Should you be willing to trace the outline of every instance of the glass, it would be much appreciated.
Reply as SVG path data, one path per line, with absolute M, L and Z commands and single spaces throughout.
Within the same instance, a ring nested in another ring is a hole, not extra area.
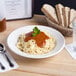
M 73 47 L 76 48 L 76 18 L 75 17 L 72 23 L 73 25 Z

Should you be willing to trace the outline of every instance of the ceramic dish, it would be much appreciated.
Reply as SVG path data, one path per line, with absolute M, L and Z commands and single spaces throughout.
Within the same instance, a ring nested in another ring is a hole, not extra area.
M 62 34 L 56 30 L 52 28 L 40 25 L 27 25 L 29 26 L 22 27 L 15 30 L 8 36 L 7 41 L 8 46 L 11 50 L 12 51 L 16 54 L 21 56 L 29 58 L 33 58 L 37 59 L 44 58 L 51 57 L 57 54 L 64 48 L 65 44 L 65 40 Z M 46 31 L 54 37 L 55 37 L 56 41 L 56 45 L 54 49 L 51 51 L 45 54 L 39 55 L 33 55 L 23 52 L 16 47 L 16 45 L 18 38 L 20 35 L 20 34 L 24 33 L 28 33 L 28 32 L 32 31 L 32 29 L 36 26 L 42 31 Z

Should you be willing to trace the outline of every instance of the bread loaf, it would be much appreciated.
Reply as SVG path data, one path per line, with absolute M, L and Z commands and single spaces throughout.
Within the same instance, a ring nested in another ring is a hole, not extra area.
M 67 28 L 71 29 L 72 27 L 72 23 L 73 19 L 76 17 L 76 10 L 72 9 L 71 9 L 68 7 L 66 7 L 61 4 L 57 4 L 56 3 L 55 8 L 52 6 L 48 4 L 44 4 L 41 9 L 41 10 L 45 15 L 51 22 L 60 26 L 62 26 L 62 28 Z
M 54 7 L 56 7 L 57 16 L 58 16 L 59 25 L 63 26 L 64 28 L 64 20 L 62 11 L 62 7 L 63 8 L 65 7 L 61 4 L 58 4 Z
M 44 14 L 53 22 L 57 24 L 59 24 L 58 19 L 56 13 L 55 8 L 48 4 L 44 4 L 42 8 L 41 9 Z

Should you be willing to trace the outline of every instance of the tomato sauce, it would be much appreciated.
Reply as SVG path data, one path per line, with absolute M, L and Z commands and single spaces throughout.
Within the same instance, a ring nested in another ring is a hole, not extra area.
M 0 22 L 0 32 L 3 32 L 6 28 L 6 19 L 5 18 L 1 21 Z
M 24 41 L 28 42 L 26 41 L 33 39 L 35 40 L 37 45 L 40 47 L 41 47 L 45 44 L 45 40 L 50 38 L 43 32 L 41 32 L 34 37 L 31 36 L 32 32 L 30 32 L 29 35 L 28 34 Z M 31 33 L 31 34 L 30 35 L 30 33 Z

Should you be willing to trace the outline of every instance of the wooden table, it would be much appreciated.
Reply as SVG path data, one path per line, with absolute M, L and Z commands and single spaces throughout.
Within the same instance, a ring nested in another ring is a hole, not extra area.
M 66 50 L 65 48 L 58 54 L 56 56 L 47 58 L 45 59 L 37 59 L 39 60 L 34 59 L 30 59 L 19 56 L 15 54 L 8 49 L 6 41 L 8 36 L 11 32 L 17 28 L 28 25 L 29 25 L 33 24 L 32 25 L 36 24 L 39 25 L 37 24 L 43 25 L 47 25 L 47 23 L 44 16 L 36 15 L 31 19 L 20 20 L 12 21 L 7 21 L 7 28 L 5 32 L 1 33 L 0 34 L 0 42 L 4 43 L 7 49 L 14 58 L 19 65 L 19 68 L 15 69 L 16 70 L 9 71 L 5 73 L 0 73 L 0 76 L 17 76 L 15 75 L 22 76 L 76 76 L 76 60 L 72 59 L 72 58 Z M 65 37 L 66 43 L 67 44 L 72 42 L 72 37 Z

